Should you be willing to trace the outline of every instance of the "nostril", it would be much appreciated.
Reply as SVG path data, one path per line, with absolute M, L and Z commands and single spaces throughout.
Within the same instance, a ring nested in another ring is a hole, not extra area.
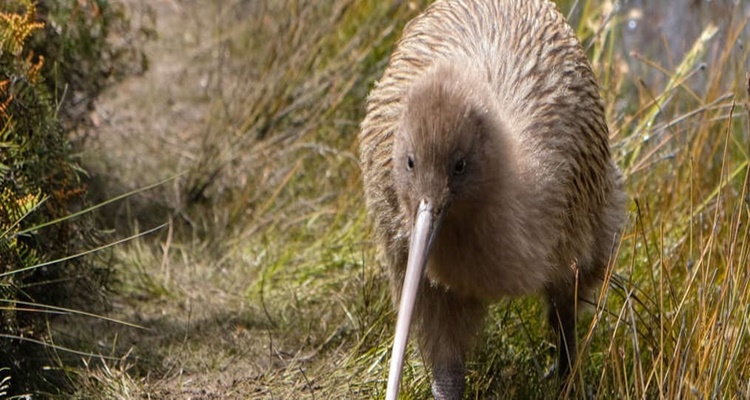
M 432 212 L 433 205 L 431 200 L 427 198 L 422 198 L 424 199 L 421 199 L 418 205 L 417 211 L 417 215 L 423 212 Z

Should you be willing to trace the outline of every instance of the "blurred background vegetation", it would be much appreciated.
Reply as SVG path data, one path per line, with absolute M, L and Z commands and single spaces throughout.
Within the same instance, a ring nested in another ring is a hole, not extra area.
M 356 138 L 368 91 L 379 77 L 404 24 L 431 1 L 386 2 L 371 0 L 302 1 L 93 0 L 13 1 L 0 4 L 0 130 L 0 291 L 3 335 L 0 341 L 0 392 L 70 398 L 382 398 L 394 320 L 381 265 L 370 238 L 362 200 Z M 615 156 L 627 176 L 630 208 L 609 291 L 578 326 L 585 362 L 569 386 L 576 398 L 750 397 L 750 294 L 748 164 L 750 150 L 747 87 L 750 4 L 728 0 L 663 2 L 562 0 L 557 2 L 578 34 L 601 83 Z M 491 312 L 481 344 L 470 362 L 467 398 L 551 398 L 557 385 L 542 378 L 552 362 L 553 343 L 537 298 L 501 301 Z M 415 348 L 411 350 L 404 380 L 405 398 L 426 398 L 429 393 L 428 375 Z M 51 263 L 93 249 L 92 255 Z M 157 234 L 141 235 L 166 224 Z

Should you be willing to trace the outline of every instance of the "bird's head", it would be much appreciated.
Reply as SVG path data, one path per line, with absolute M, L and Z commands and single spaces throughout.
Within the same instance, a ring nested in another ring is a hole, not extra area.
M 403 112 L 395 134 L 392 161 L 392 172 L 399 202 L 408 224 L 414 226 L 419 209 L 430 208 L 434 226 L 429 230 L 434 233 L 443 218 L 461 217 L 465 212 L 473 212 L 473 206 L 482 202 L 487 195 L 486 186 L 491 183 L 498 153 L 496 148 L 498 124 L 490 107 L 487 81 L 483 82 L 456 67 L 448 66 L 428 72 L 412 86 L 406 97 Z

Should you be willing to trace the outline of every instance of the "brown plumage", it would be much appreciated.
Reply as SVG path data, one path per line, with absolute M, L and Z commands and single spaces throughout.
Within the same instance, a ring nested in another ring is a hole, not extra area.
M 433 392 L 437 398 L 459 398 L 463 390 L 465 358 L 490 303 L 502 297 L 544 293 L 549 302 L 548 320 L 560 337 L 557 373 L 564 378 L 576 359 L 576 293 L 587 293 L 601 282 L 624 215 L 624 199 L 620 175 L 610 156 L 607 125 L 595 78 L 578 40 L 555 6 L 547 0 L 438 1 L 408 24 L 382 78 L 370 95 L 359 139 L 367 206 L 389 271 L 394 304 L 401 302 L 393 360 L 398 358 L 406 339 L 411 312 L 410 293 L 420 287 L 413 305 L 419 346 L 433 371 Z M 389 397 L 397 393 L 401 366 L 396 360 L 389 381 Z M 414 264 L 415 278 L 404 285 L 407 263 Z

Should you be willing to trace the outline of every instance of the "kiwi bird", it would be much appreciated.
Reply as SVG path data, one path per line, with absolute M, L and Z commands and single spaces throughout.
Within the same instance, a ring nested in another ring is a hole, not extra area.
M 432 372 L 432 393 L 437 398 L 460 398 L 464 390 L 465 359 L 482 325 L 488 306 L 501 298 L 532 294 L 544 294 L 548 303 L 548 320 L 558 337 L 557 375 L 564 378 L 575 363 L 577 299 L 601 284 L 623 219 L 625 198 L 619 171 L 611 159 L 607 125 L 596 79 L 578 39 L 554 4 L 547 0 L 438 0 L 407 25 L 382 77 L 369 96 L 359 140 L 367 209 L 389 274 L 392 298 L 399 309 L 386 397 L 396 399 L 410 326 L 413 322 L 420 350 Z

